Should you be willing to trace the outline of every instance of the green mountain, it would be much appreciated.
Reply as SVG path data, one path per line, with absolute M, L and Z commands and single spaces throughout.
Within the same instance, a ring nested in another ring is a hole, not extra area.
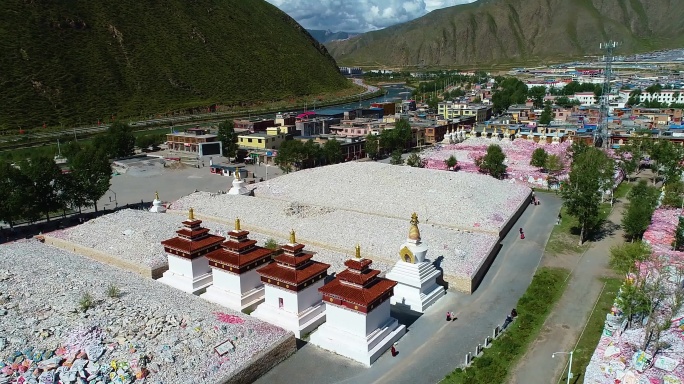
M 274 6 L 262 0 L 172 0 L 156 1 L 122 0 L 2 0 L 0 7 L 0 130 L 64 124 L 95 123 L 100 119 L 136 117 L 194 109 L 204 110 L 213 105 L 240 106 L 338 90 L 349 86 L 324 46 L 317 42 L 295 21 Z
M 354 36 L 359 35 L 354 33 L 342 32 L 333 32 L 329 30 L 318 30 L 308 29 L 307 31 L 318 41 L 322 43 L 326 43 L 331 41 L 347 39 Z
M 614 40 L 622 43 L 617 54 L 626 54 L 658 49 L 684 47 L 684 8 L 680 0 L 481 0 L 474 3 L 456 6 L 434 11 L 418 19 L 377 31 L 369 32 L 347 40 L 328 43 L 327 48 L 341 65 L 380 65 L 389 66 L 436 65 L 440 66 L 535 62 L 579 57 L 599 53 L 599 42 Z

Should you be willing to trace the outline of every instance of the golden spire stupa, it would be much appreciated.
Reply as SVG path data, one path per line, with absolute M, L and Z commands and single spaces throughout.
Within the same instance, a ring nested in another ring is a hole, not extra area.
M 356 253 L 355 255 L 357 259 L 361 259 L 361 251 L 360 244 L 357 243 L 356 247 L 355 248 Z
M 241 219 L 237 218 L 235 220 L 235 230 L 237 231 L 241 231 L 241 227 L 240 220 Z
M 188 220 L 193 221 L 195 220 L 194 213 L 194 211 L 192 207 L 189 210 Z
M 418 226 L 419 222 L 417 214 L 414 212 L 412 215 L 410 223 L 411 223 L 411 226 L 409 232 L 408 238 L 411 240 L 419 241 L 421 240 L 420 233 Z
M 294 229 L 292 229 L 290 233 L 290 244 L 296 244 L 296 235 Z
M 236 168 L 234 172 L 235 178 L 237 180 L 241 180 L 240 177 L 240 173 L 239 169 Z
M 157 200 L 161 200 L 159 198 L 158 191 L 155 191 L 155 199 Z

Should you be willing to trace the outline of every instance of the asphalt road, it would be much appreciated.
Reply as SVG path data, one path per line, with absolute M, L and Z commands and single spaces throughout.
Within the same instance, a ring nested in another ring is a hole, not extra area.
M 401 322 L 409 324 L 407 333 L 398 343 L 399 354 L 395 357 L 386 352 L 369 368 L 309 344 L 304 345 L 296 354 L 276 367 L 258 380 L 257 384 L 291 383 L 296 382 L 327 383 L 437 383 L 456 368 L 462 365 L 467 352 L 471 351 L 488 336 L 496 325 L 500 325 L 527 288 L 543 254 L 544 248 L 557 217 L 562 201 L 550 194 L 538 194 L 541 204 L 537 206 L 529 206 L 513 228 L 524 227 L 527 239 L 521 240 L 516 230 L 511 231 L 504 239 L 499 254 L 477 290 L 471 295 L 451 291 L 411 324 L 412 319 L 400 315 L 396 316 Z M 445 311 L 454 311 L 458 319 L 448 324 L 445 320 Z

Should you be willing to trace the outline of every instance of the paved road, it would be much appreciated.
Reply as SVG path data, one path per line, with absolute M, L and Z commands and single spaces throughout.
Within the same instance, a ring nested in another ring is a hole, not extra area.
M 604 226 L 607 230 L 608 235 L 591 246 L 579 260 L 572 273 L 567 288 L 551 314 L 547 319 L 539 336 L 528 352 L 524 357 L 509 381 L 511 383 L 545 384 L 556 381 L 552 378 L 566 377 L 564 373 L 567 369 L 567 355 L 562 355 L 553 360 L 551 356 L 554 352 L 573 350 L 597 299 L 600 294 L 603 284 L 599 279 L 607 273 L 610 254 L 610 246 L 623 243 L 623 232 L 616 226 L 621 220 L 624 203 L 617 203 L 609 216 L 608 221 Z M 574 372 L 575 378 L 581 372 Z
M 501 324 L 526 289 L 541 259 L 545 245 L 560 209 L 561 201 L 553 195 L 539 194 L 541 206 L 529 206 L 514 228 L 522 226 L 526 232 L 526 240 L 520 240 L 516 230 L 511 231 L 502 242 L 503 247 L 480 286 L 472 296 L 451 291 L 442 299 L 408 327 L 408 332 L 398 343 L 399 356 L 393 358 L 387 353 L 380 357 L 371 368 L 366 368 L 347 359 L 322 350 L 312 345 L 306 344 L 293 356 L 259 379 L 256 383 L 263 384 L 303 382 L 322 383 L 437 383 L 454 369 L 462 365 L 465 354 L 471 351 L 489 335 L 497 324 Z M 448 324 L 445 320 L 446 310 L 453 310 L 459 319 Z M 403 323 L 410 323 L 410 319 L 401 316 L 397 316 Z

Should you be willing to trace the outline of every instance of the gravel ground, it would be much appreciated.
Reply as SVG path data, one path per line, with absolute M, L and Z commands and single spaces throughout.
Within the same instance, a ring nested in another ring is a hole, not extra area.
M 168 266 L 168 261 L 160 241 L 176 236 L 175 231 L 182 227 L 183 216 L 171 214 L 158 214 L 137 210 L 122 210 L 115 213 L 105 215 L 69 229 L 52 232 L 47 235 L 56 237 L 73 243 L 98 250 L 113 256 L 123 261 L 153 268 Z M 316 252 L 316 259 L 332 265 L 329 272 L 339 272 L 345 269 L 343 262 L 353 256 L 353 243 L 349 253 L 335 251 L 307 244 L 307 250 Z M 232 221 L 235 216 L 219 216 L 232 223 L 229 225 L 209 220 L 203 221 L 203 226 L 210 229 L 212 233 L 226 236 L 227 232 L 233 229 Z M 267 235 L 252 231 L 249 236 L 263 245 L 271 237 L 280 243 L 285 243 L 288 239 L 285 235 L 281 237 Z M 254 224 L 251 219 L 253 214 L 246 210 L 241 217 L 244 225 Z M 388 263 L 378 262 L 373 264 L 374 268 L 386 272 L 392 266 Z M 209 193 L 199 193 L 212 201 Z M 286 228 L 283 233 L 290 231 Z M 201 212 L 196 208 L 197 214 Z
M 118 375 L 132 378 L 120 382 L 133 382 L 144 366 L 149 378 L 137 382 L 173 384 L 211 383 L 230 376 L 285 335 L 287 331 L 136 275 L 28 239 L 0 246 L 0 382 L 18 373 L 12 373 L 12 367 L 21 370 L 21 364 L 29 364 L 23 355 L 39 361 L 51 356 L 62 364 L 77 365 L 79 360 L 85 360 L 85 376 L 101 372 L 104 378 L 91 382 L 110 382 L 108 378 L 113 366 L 115 380 Z M 230 340 L 235 348 L 223 357 L 220 357 L 213 350 L 217 344 Z M 84 299 L 84 293 L 92 295 L 92 307 L 83 312 L 78 302 Z M 114 284 L 121 289 L 118 298 L 109 297 L 107 293 L 110 284 Z M 19 368 L 6 364 L 19 363 Z M 33 366 L 24 375 L 33 373 Z
M 331 270 L 339 271 L 344 268 L 338 261 L 343 261 L 354 254 L 354 247 L 358 243 L 366 256 L 375 260 L 384 259 L 392 265 L 398 260 L 398 252 L 408 235 L 410 215 L 403 219 L 399 219 L 336 209 L 329 207 L 316 207 L 294 202 L 235 195 L 214 195 L 204 192 L 198 192 L 182 198 L 171 205 L 172 209 L 186 212 L 191 206 L 197 214 L 223 219 L 231 222 L 236 217 L 240 217 L 245 228 L 254 228 L 255 232 L 280 234 L 283 242 L 291 228 L 296 230 L 299 239 L 305 244 L 310 244 L 312 251 L 318 242 L 321 256 L 316 259 L 333 264 Z M 473 276 L 484 259 L 498 242 L 498 235 L 479 232 L 461 231 L 429 223 L 420 225 L 422 239 L 432 246 L 427 256 L 434 261 L 443 256 L 441 266 L 447 275 L 469 278 Z M 329 253 L 322 251 L 323 247 L 338 251 L 341 257 L 328 258 Z M 382 263 L 376 263 L 374 268 L 384 270 Z
M 477 228 L 498 233 L 531 192 L 527 186 L 512 184 L 483 175 L 460 172 L 445 173 L 434 170 L 384 164 L 373 162 L 349 162 L 340 164 L 303 170 L 253 185 L 255 196 L 298 202 L 309 205 L 324 206 L 402 219 L 409 218 L 414 211 L 427 222 L 463 229 Z

